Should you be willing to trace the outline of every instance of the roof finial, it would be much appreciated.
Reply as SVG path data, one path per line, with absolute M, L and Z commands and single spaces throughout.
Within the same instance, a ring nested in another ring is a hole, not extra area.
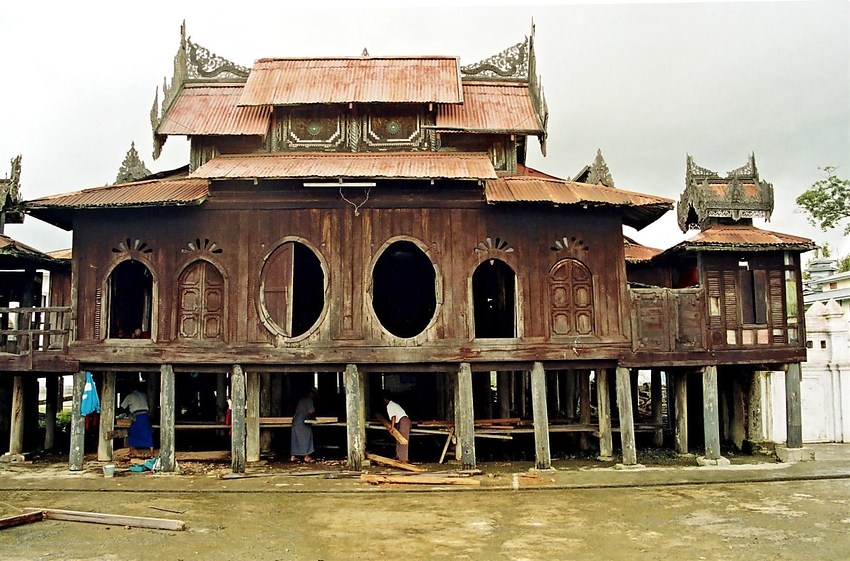
M 122 163 L 116 178 L 116 184 L 126 183 L 139 180 L 152 174 L 146 167 L 144 163 L 140 158 L 133 142 L 131 142 L 131 146 L 126 155 Z
M 361 55 L 363 57 L 369 57 L 370 55 L 366 47 L 364 47 L 362 52 Z

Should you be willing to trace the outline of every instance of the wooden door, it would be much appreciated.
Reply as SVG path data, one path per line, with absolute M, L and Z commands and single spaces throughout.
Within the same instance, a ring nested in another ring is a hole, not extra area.
M 213 339 L 223 340 L 224 322 L 224 284 L 222 275 L 214 265 L 206 261 L 197 261 L 186 268 L 179 280 L 178 339 L 208 340 Z

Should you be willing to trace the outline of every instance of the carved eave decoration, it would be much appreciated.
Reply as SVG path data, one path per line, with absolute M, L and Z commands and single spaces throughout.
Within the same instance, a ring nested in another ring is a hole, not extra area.
M 534 47 L 535 26 L 532 22 L 531 34 L 522 41 L 488 58 L 473 64 L 460 66 L 462 80 L 510 81 L 527 83 L 542 132 L 538 137 L 543 155 L 546 156 L 546 143 L 548 136 L 548 124 L 549 112 L 542 84 L 542 78 L 536 74 L 536 57 Z
M 696 164 L 691 156 L 687 154 L 686 167 L 686 184 L 677 208 L 677 216 L 680 229 L 685 232 L 691 229 L 705 229 L 714 218 L 730 218 L 736 221 L 758 217 L 769 221 L 774 207 L 773 184 L 760 180 L 754 154 L 750 154 L 746 164 L 727 173 L 725 177 L 721 177 L 718 173 Z
M 11 159 L 11 167 L 10 174 L 3 179 L 0 179 L 0 213 L 2 213 L 4 218 L 3 223 L 8 224 L 19 224 L 23 223 L 24 215 L 20 208 L 21 199 L 20 196 L 20 184 L 21 164 L 22 156 L 19 155 Z
M 140 158 L 133 142 L 131 142 L 131 146 L 126 155 L 119 169 L 116 179 L 116 184 L 121 184 L 140 180 L 152 174 L 146 167 L 144 163 Z
M 162 104 L 159 103 L 159 88 L 157 88 L 150 115 L 154 139 L 153 158 L 158 159 L 167 136 L 157 134 L 158 127 L 186 83 L 245 83 L 250 72 L 248 67 L 238 65 L 229 60 L 219 56 L 204 47 L 192 42 L 190 37 L 186 36 L 185 20 L 181 26 L 180 44 L 174 58 L 172 78 L 170 82 L 164 77 L 162 88 Z
M 596 156 L 593 162 L 585 167 L 574 177 L 573 181 L 583 183 L 599 185 L 614 188 L 615 184 L 613 178 L 601 152 L 598 148 Z

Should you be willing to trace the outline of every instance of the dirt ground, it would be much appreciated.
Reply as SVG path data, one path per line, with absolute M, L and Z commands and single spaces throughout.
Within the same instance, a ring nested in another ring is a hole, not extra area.
M 0 531 L 0 557 L 6 561 L 35 559 L 148 561 L 155 560 L 370 560 L 374 559 L 561 560 L 705 560 L 850 559 L 850 479 L 613 488 L 516 490 L 484 488 L 472 491 L 405 492 L 345 481 L 322 481 L 318 487 L 300 482 L 307 477 L 276 478 L 260 484 L 256 478 L 245 482 L 208 479 L 209 485 L 172 476 L 161 490 L 153 479 L 113 479 L 105 489 L 65 482 L 62 490 L 48 491 L 39 478 L 17 480 L 16 488 L 0 491 L 0 515 L 14 514 L 19 507 L 34 506 L 183 519 L 188 525 L 184 532 L 133 529 L 69 522 L 45 521 Z M 184 512 L 175 514 L 154 510 L 151 505 Z

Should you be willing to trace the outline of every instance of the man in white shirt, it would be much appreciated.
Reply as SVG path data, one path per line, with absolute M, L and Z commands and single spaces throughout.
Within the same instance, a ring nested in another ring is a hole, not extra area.
M 383 391 L 383 400 L 386 406 L 387 413 L 390 423 L 390 427 L 396 428 L 401 435 L 407 440 L 409 440 L 411 422 L 404 409 L 398 404 L 392 400 L 392 394 L 388 391 Z M 403 462 L 408 462 L 409 445 L 397 442 L 396 447 L 396 459 Z

